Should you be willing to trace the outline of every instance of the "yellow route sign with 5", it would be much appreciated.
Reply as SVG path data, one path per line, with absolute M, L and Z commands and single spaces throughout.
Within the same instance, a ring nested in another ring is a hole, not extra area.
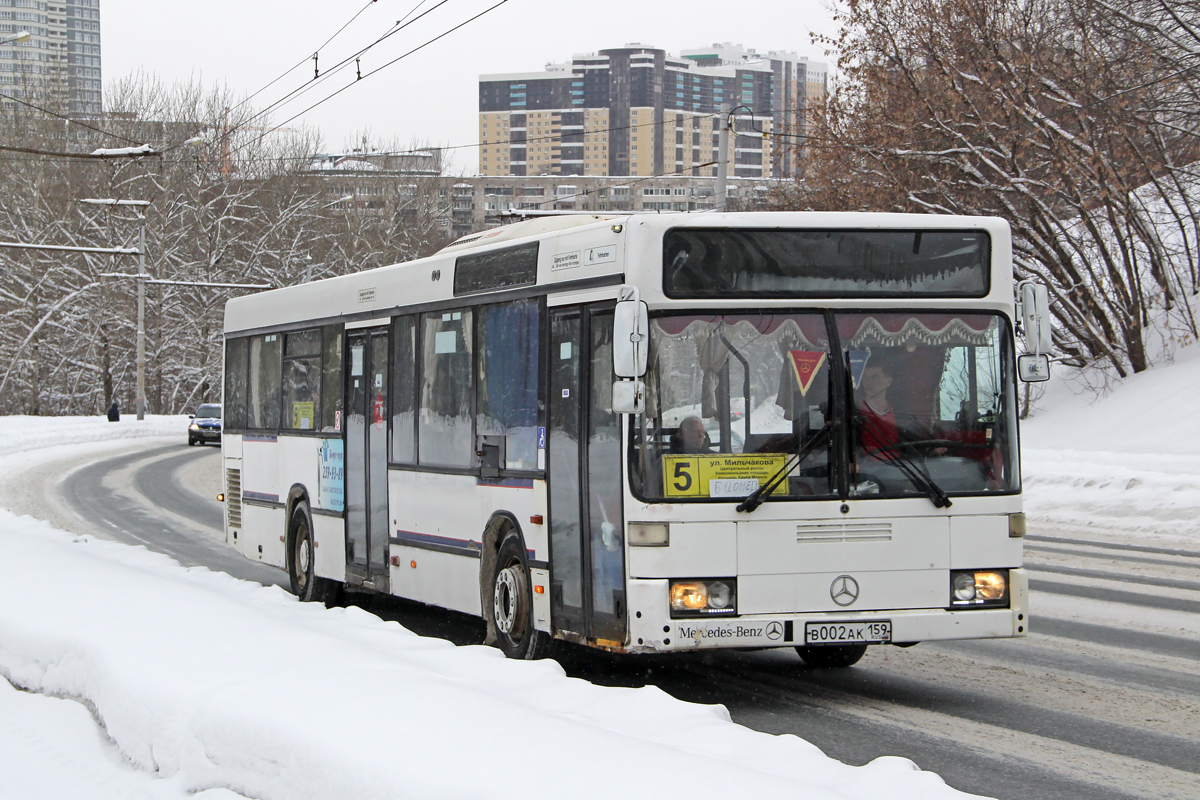
M 727 454 L 723 455 L 663 455 L 664 487 L 666 497 L 744 497 L 757 489 L 785 466 L 787 454 L 740 455 Z

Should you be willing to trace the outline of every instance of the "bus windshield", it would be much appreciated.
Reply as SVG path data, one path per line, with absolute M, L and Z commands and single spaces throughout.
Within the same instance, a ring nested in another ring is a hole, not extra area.
M 1020 485 L 1016 472 L 1014 395 L 1004 319 L 990 314 L 920 314 L 872 312 L 829 316 L 837 328 L 837 352 L 832 352 L 827 317 L 821 313 L 657 316 L 651 322 L 646 411 L 634 420 L 630 473 L 634 492 L 644 499 L 662 502 L 741 500 L 778 473 L 802 449 L 803 456 L 769 495 L 768 500 L 868 496 L 928 496 L 931 484 L 947 494 L 1013 491 Z M 844 391 L 834 392 L 836 374 L 845 382 Z

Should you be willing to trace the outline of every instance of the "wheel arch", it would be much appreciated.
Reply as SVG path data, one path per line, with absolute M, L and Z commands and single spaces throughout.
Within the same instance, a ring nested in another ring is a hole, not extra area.
M 285 504 L 285 535 L 290 535 L 291 520 L 295 509 L 299 503 L 303 502 L 309 507 L 310 527 L 311 525 L 311 503 L 307 487 L 299 483 L 292 485 L 288 492 Z
M 494 614 L 492 607 L 492 585 L 497 557 L 501 544 L 510 531 L 515 531 L 520 539 L 523 552 L 527 552 L 524 535 L 516 516 L 512 511 L 500 509 L 493 512 L 484 528 L 481 540 L 479 575 L 479 583 L 481 606 L 483 617 L 487 625 L 485 644 L 496 644 L 496 634 Z

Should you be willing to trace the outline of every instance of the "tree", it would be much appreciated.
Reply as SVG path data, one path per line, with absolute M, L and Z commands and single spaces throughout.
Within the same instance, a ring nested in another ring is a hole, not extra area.
M 1047 282 L 1054 298 L 1055 341 L 1066 362 L 1077 367 L 1107 366 L 1121 376 L 1146 369 L 1154 355 L 1196 338 L 1197 328 L 1190 301 L 1197 291 L 1196 139 L 1198 74 L 1191 67 L 1200 51 L 1191 22 L 1200 22 L 1194 3 L 1146 0 L 1121 8 L 1126 21 L 1117 23 L 1110 0 L 853 0 L 840 9 L 841 33 L 832 43 L 839 51 L 840 85 L 818 118 L 813 139 L 803 141 L 807 172 L 784 203 L 807 208 L 918 211 L 1002 216 L 1011 223 L 1017 273 Z
M 440 174 L 424 175 L 413 198 L 416 217 L 402 227 L 391 217 L 330 207 L 327 181 L 310 167 L 322 141 L 314 130 L 265 134 L 269 123 L 225 90 L 206 90 L 197 84 L 167 86 L 149 75 L 135 75 L 109 88 L 105 117 L 75 125 L 22 105 L 0 113 L 0 145 L 44 152 L 86 154 L 95 149 L 150 144 L 162 155 L 136 159 L 94 160 L 0 150 L 0 240 L 94 247 L 135 246 L 139 223 L 130 208 L 80 205 L 82 198 L 147 199 L 147 271 L 153 280 L 284 285 L 415 258 L 444 244 L 436 219 Z M 100 413 L 116 397 L 127 409 L 133 402 L 135 335 L 135 281 L 104 276 L 137 272 L 133 259 L 87 254 L 0 250 L 0 413 Z M 176 413 L 220 396 L 224 309 L 231 291 L 198 286 L 151 284 L 147 286 L 147 406 L 154 413 Z M 399 171 L 387 178 L 396 197 L 404 177 Z

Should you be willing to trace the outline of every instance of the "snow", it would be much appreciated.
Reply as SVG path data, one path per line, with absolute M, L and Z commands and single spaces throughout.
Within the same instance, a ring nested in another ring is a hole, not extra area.
M 185 439 L 189 420 L 186 415 L 147 415 L 143 421 L 137 421 L 135 414 L 123 412 L 118 422 L 110 422 L 103 416 L 79 417 L 49 417 L 14 415 L 0 417 L 0 456 L 8 456 L 51 447 L 103 441 L 173 435 Z
M 95 157 L 113 157 L 143 155 L 153 154 L 156 152 L 150 144 L 144 144 L 136 147 L 114 148 L 100 148 L 92 151 L 91 155 Z
M 1200 539 L 1200 414 L 1200 344 L 1179 349 L 1174 361 L 1128 377 L 1102 397 L 1083 389 L 1077 377 L 1062 369 L 1049 383 L 1038 412 L 1022 424 L 1021 435 L 1025 506 L 1031 522 L 1088 528 L 1100 533 L 1135 534 L 1169 543 L 1193 544 Z
M 121 544 L 65 533 L 44 522 L 0 510 L 0 741 L 0 797 L 176 798 L 447 797 L 610 797 L 615 792 L 653 797 L 702 784 L 720 797 L 937 798 L 966 797 L 904 758 L 881 757 L 860 768 L 838 763 L 798 737 L 762 734 L 732 723 L 724 708 L 679 702 L 656 688 L 605 688 L 567 677 L 555 661 L 511 662 L 494 649 L 421 637 L 357 608 L 328 609 L 300 602 L 276 587 L 264 587 L 200 568 L 186 569 L 164 556 Z M 0 452 L 8 462 L 19 453 L 119 437 L 183 435 L 184 416 L 109 423 L 101 418 L 0 418 Z

